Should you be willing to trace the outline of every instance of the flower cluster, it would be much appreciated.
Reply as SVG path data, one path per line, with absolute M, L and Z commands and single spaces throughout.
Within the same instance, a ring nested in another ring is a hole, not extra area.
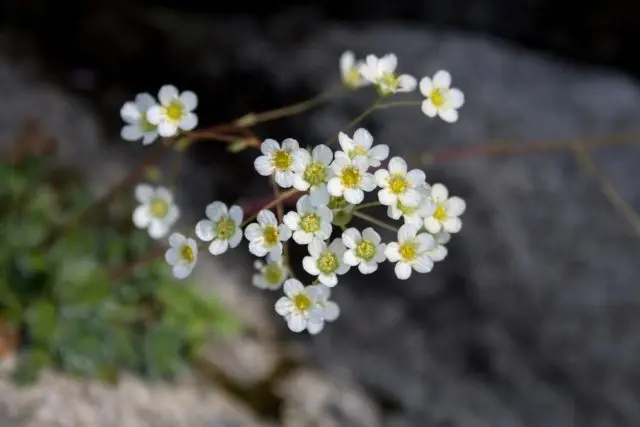
M 402 157 L 390 155 L 389 145 L 375 143 L 372 134 L 362 127 L 350 134 L 340 132 L 337 137 L 339 148 L 332 148 L 329 143 L 305 149 L 293 137 L 282 140 L 266 139 L 260 144 L 260 154 L 255 158 L 254 167 L 258 174 L 271 179 L 275 185 L 296 196 L 295 209 L 276 215 L 270 208 L 285 199 L 278 200 L 247 218 L 241 207 L 216 201 L 205 207 L 205 217 L 194 226 L 195 236 L 211 255 L 219 255 L 239 246 L 244 237 L 251 253 L 261 259 L 255 262 L 254 287 L 270 290 L 283 289 L 284 294 L 275 304 L 276 313 L 282 315 L 291 331 L 315 334 L 339 316 L 339 307 L 330 299 L 330 289 L 338 285 L 340 278 L 354 267 L 362 274 L 372 274 L 385 262 L 392 263 L 397 279 L 405 280 L 415 273 L 428 273 L 447 256 L 447 246 L 452 234 L 461 231 L 465 201 L 450 194 L 442 183 L 429 184 L 423 170 L 411 169 Z M 382 97 L 419 88 L 425 99 L 421 101 L 422 111 L 428 116 L 454 123 L 465 100 L 461 91 L 451 87 L 451 76 L 445 71 L 438 71 L 432 78 L 424 77 L 418 82 L 413 76 L 396 73 L 397 57 L 391 53 L 381 58 L 371 55 L 358 62 L 352 52 L 345 52 L 339 61 L 343 84 L 351 90 L 373 84 Z M 129 140 L 142 139 L 143 144 L 150 144 L 157 136 L 168 137 L 196 128 L 198 118 L 193 111 L 197 105 L 197 96 L 189 91 L 179 93 L 174 86 L 163 86 L 158 93 L 158 103 L 148 94 L 140 94 L 134 102 L 127 102 L 120 113 L 127 124 L 122 130 L 122 137 Z M 159 239 L 166 236 L 180 214 L 168 189 L 140 183 L 134 192 L 140 205 L 133 213 L 133 222 L 139 228 L 145 228 L 152 238 Z M 174 233 L 169 236 L 170 246 L 164 256 L 177 278 L 186 278 L 195 266 L 198 256 L 198 245 L 195 239 Z M 286 248 L 291 241 L 306 248 L 301 268 L 312 278 L 312 284 L 306 286 L 294 276 Z M 349 224 L 354 216 L 396 230 L 396 238 L 385 242 L 373 227 L 359 229 Z M 383 206 L 389 219 L 400 222 L 397 227 L 362 213 L 365 208 Z

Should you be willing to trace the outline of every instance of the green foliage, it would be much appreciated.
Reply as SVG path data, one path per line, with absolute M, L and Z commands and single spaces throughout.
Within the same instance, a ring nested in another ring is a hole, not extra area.
M 69 373 L 115 381 L 122 370 L 132 371 L 156 379 L 172 378 L 197 354 L 205 340 L 213 333 L 231 333 L 238 327 L 235 319 L 226 312 L 215 298 L 199 295 L 188 282 L 175 280 L 161 257 L 146 265 L 117 275 L 112 274 L 152 251 L 155 243 L 143 232 L 132 228 L 130 216 L 133 205 L 117 200 L 48 245 L 43 244 L 51 234 L 83 212 L 91 202 L 91 196 L 78 177 L 68 171 L 47 169 L 42 158 L 31 157 L 16 165 L 0 164 L 0 234 L 3 244 L 0 248 L 0 328 L 13 331 L 20 337 L 19 362 L 13 376 L 21 383 L 35 381 L 42 367 L 53 367 Z

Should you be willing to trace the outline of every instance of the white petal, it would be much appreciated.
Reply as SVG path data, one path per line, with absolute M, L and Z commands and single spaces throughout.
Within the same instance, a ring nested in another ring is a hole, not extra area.
M 381 169 L 376 171 L 374 175 L 374 179 L 376 180 L 377 185 L 383 188 L 388 184 L 389 173 L 386 169 Z
M 151 221 L 148 228 L 148 232 L 150 236 L 154 239 L 159 239 L 165 236 L 169 232 L 169 227 L 165 224 L 161 222 L 157 221 Z
M 145 204 L 141 206 L 137 207 L 134 211 L 132 218 L 134 225 L 138 228 L 146 228 L 150 224 L 151 218 L 148 208 Z
M 306 232 L 302 230 L 298 230 L 293 233 L 293 240 L 297 243 L 301 245 L 308 245 L 313 239 L 313 234 Z
M 351 161 L 351 163 L 355 166 L 363 173 L 367 171 L 370 165 L 369 166 L 369 161 L 367 157 L 362 155 L 356 155 Z
M 301 332 L 306 329 L 307 323 L 305 319 L 300 313 L 292 312 L 287 319 L 287 324 L 290 330 L 297 333 Z
M 146 114 L 146 117 L 148 121 L 152 124 L 157 125 L 161 122 L 162 122 L 164 117 L 163 112 L 163 107 L 162 107 L 158 105 L 154 105 L 149 108 Z
M 375 262 L 380 263 L 385 261 L 386 257 L 385 253 L 387 245 L 383 243 L 379 244 L 376 250 L 376 254 L 375 259 L 374 257 Z
M 427 99 L 422 102 L 421 107 L 422 112 L 427 116 L 431 118 L 435 117 L 437 115 L 438 111 L 437 107 L 434 105 L 430 99 Z
M 248 225 L 245 229 L 245 236 L 247 240 L 252 241 L 257 239 L 262 235 L 262 231 L 260 226 L 255 223 L 253 223 Z
M 169 105 L 173 100 L 177 99 L 179 95 L 178 91 L 176 87 L 172 85 L 163 85 L 159 91 L 158 98 L 163 105 Z
M 309 159 L 310 155 L 307 150 L 303 149 L 299 149 L 292 152 L 291 157 L 292 155 L 292 165 L 291 169 L 295 172 L 302 173 L 306 168 L 309 163 Z
M 325 321 L 330 321 L 328 322 L 334 321 L 338 318 L 340 314 L 340 310 L 338 305 L 335 302 L 329 301 L 324 305 L 323 310 L 323 316 Z
M 438 113 L 439 117 L 446 122 L 451 123 L 455 123 L 458 119 L 458 114 L 457 110 L 453 109 L 448 109 L 446 110 L 440 110 Z
M 463 214 L 466 208 L 466 204 L 462 198 L 456 197 L 452 197 L 447 200 L 446 205 L 446 210 L 447 216 L 455 217 L 459 216 Z
M 330 195 L 326 185 L 319 185 L 313 187 L 310 192 L 309 197 L 310 197 L 310 201 L 313 205 L 317 207 L 321 206 L 325 206 L 329 203 L 330 199 Z
M 397 58 L 395 54 L 387 54 L 378 60 L 378 70 L 383 73 L 389 73 L 394 72 L 397 66 Z
M 337 275 L 335 274 L 325 274 L 321 273 L 318 277 L 319 282 L 329 287 L 334 287 L 336 286 L 338 282 Z
M 143 133 L 138 124 L 129 124 L 124 126 L 121 130 L 121 135 L 122 139 L 129 141 L 135 141 L 140 139 L 143 137 Z
M 449 91 L 448 96 L 448 101 L 451 108 L 456 109 L 457 109 L 463 106 L 465 101 L 463 92 L 458 89 L 454 88 Z
M 421 251 L 433 249 L 436 246 L 435 241 L 432 235 L 428 233 L 421 233 L 416 236 L 416 240 L 419 244 L 419 250 Z
M 308 323 L 307 326 L 307 331 L 312 335 L 316 335 L 320 333 L 324 328 L 324 322 L 319 322 L 321 323 Z
M 342 235 L 342 239 L 346 247 L 351 248 L 355 248 L 355 247 L 361 239 L 361 235 L 359 231 L 355 228 L 350 228 L 345 230 Z
M 288 150 L 292 152 L 295 151 L 299 150 L 299 145 L 298 141 L 292 138 L 286 138 L 282 143 L 282 149 Z
M 417 272 L 422 273 L 426 273 L 430 272 L 433 268 L 434 263 L 432 259 L 427 255 L 425 254 L 416 259 L 413 265 L 413 267 Z
M 136 96 L 135 101 L 136 106 L 137 106 L 140 111 L 144 111 L 146 112 L 149 108 L 155 104 L 156 104 L 156 102 L 152 95 L 148 93 L 141 93 Z
M 155 189 L 151 186 L 147 184 L 138 184 L 135 189 L 135 196 L 136 200 L 140 203 L 147 203 L 151 201 L 155 194 Z
M 307 214 L 312 212 L 316 212 L 314 207 L 310 202 L 308 195 L 302 195 L 304 196 L 300 197 L 296 203 L 296 208 L 298 212 L 302 215 Z
M 428 232 L 433 234 L 438 233 L 442 230 L 442 226 L 440 222 L 441 221 L 439 221 L 433 217 L 426 217 L 424 221 L 424 226 L 425 228 Z
M 183 279 L 189 276 L 191 273 L 193 269 L 193 265 L 177 265 L 173 267 L 172 272 L 175 278 L 179 279 Z
M 133 124 L 137 123 L 140 119 L 142 115 L 141 112 L 136 104 L 132 102 L 126 102 L 122 107 L 120 111 L 121 117 L 124 121 L 128 123 Z
M 316 259 L 310 256 L 307 256 L 303 258 L 303 268 L 308 274 L 316 276 L 320 274 L 320 272 L 317 266 L 317 262 Z M 313 243 L 315 240 L 311 242 Z
M 378 268 L 378 264 L 374 261 L 370 261 L 372 262 L 364 262 L 360 263 L 358 267 L 359 271 L 363 274 L 369 274 L 374 273 Z
M 280 297 L 275 304 L 275 311 L 279 314 L 283 316 L 285 316 L 289 314 L 293 310 L 293 306 L 292 302 L 289 298 L 285 297 Z
M 369 131 L 364 128 L 360 128 L 355 131 L 353 138 L 354 143 L 359 146 L 367 150 L 372 146 L 373 141 L 373 137 Z
M 263 226 L 271 225 L 276 226 L 279 224 L 275 215 L 272 211 L 263 209 L 258 213 L 257 218 L 258 223 Z
M 433 84 L 431 78 L 427 77 L 423 77 L 420 81 L 419 86 L 421 94 L 426 97 L 430 96 L 431 93 L 433 89 Z
M 434 262 L 438 262 L 443 260 L 446 258 L 448 251 L 446 247 L 442 245 L 438 245 L 433 249 L 427 252 L 429 256 Z
M 252 277 L 252 284 L 256 287 L 260 289 L 267 289 L 269 284 L 268 283 L 264 277 L 260 274 L 254 274 Z
M 451 84 L 451 77 L 450 73 L 444 70 L 438 70 L 440 71 L 436 72 L 433 78 L 433 83 L 435 87 L 442 88 L 449 88 Z
M 409 189 L 404 193 L 399 196 L 399 198 L 402 204 L 409 207 L 414 207 L 418 206 L 421 201 L 421 196 L 419 192 L 414 189 Z
M 210 219 L 215 222 L 219 221 L 222 217 L 227 215 L 228 211 L 227 207 L 225 203 L 218 201 L 216 201 L 206 206 L 205 211 L 206 216 Z
M 339 61 L 341 74 L 344 76 L 344 74 L 348 72 L 355 63 L 355 54 L 351 51 L 347 50 L 341 55 Z
M 180 260 L 180 254 L 178 249 L 176 248 L 169 248 L 165 253 L 165 260 L 168 264 L 173 266 L 173 265 L 177 264 Z
M 339 255 L 340 259 L 342 255 L 346 250 L 347 249 L 343 242 L 341 238 L 335 238 L 328 247 L 328 250 Z
M 190 91 L 185 91 L 180 94 L 180 100 L 188 111 L 193 111 L 198 105 L 198 100 L 197 96 L 194 92 Z
M 378 192 L 378 197 L 381 204 L 388 206 L 395 206 L 397 202 L 397 196 L 391 192 L 388 188 L 384 188 Z
M 356 205 L 361 203 L 364 199 L 364 192 L 360 189 L 347 188 L 344 192 L 344 199 L 348 202 Z
M 338 137 L 339 144 L 342 149 L 345 153 L 349 152 L 353 150 L 354 144 L 353 140 L 346 134 L 342 132 L 339 132 Z
M 257 157 L 254 161 L 254 167 L 259 174 L 263 176 L 269 176 L 274 172 L 275 168 L 269 156 L 265 155 Z
M 395 242 L 390 242 L 386 247 L 384 252 L 387 259 L 391 262 L 397 262 L 401 257 L 398 244 Z
M 303 173 L 297 173 L 294 175 L 293 186 L 294 188 L 300 191 L 306 191 L 309 189 L 310 185 L 307 181 L 304 180 L 304 176 Z
M 451 238 L 451 234 L 444 232 L 440 232 L 442 233 L 438 233 L 433 236 L 436 243 L 440 245 L 444 245 L 450 242 Z
M 416 187 L 420 186 L 424 184 L 426 178 L 425 173 L 421 170 L 417 169 L 413 169 L 407 173 L 407 178 L 411 184 L 415 187 Z
M 417 227 L 410 224 L 406 224 L 402 226 L 401 226 L 398 232 L 398 241 L 401 243 L 405 242 L 405 241 L 413 239 L 416 236 L 418 229 Z
M 157 139 L 158 135 L 157 130 L 152 130 L 154 131 L 145 132 L 143 136 L 143 145 L 147 145 L 150 144 Z
M 417 85 L 417 81 L 415 77 L 407 74 L 403 74 L 398 77 L 399 87 L 398 92 L 411 92 L 415 90 Z
M 402 159 L 402 158 L 397 156 L 390 159 L 388 168 L 390 173 L 392 174 L 396 174 L 405 175 L 407 172 L 407 165 L 404 159 Z
M 229 212 L 229 215 L 236 225 L 240 225 L 242 223 L 243 219 L 243 211 L 241 207 L 237 205 L 232 205 L 229 209 L 228 214 Z
M 333 159 L 333 151 L 326 145 L 321 144 L 314 147 L 312 152 L 312 156 L 314 160 L 319 162 L 325 165 L 329 165 Z
M 332 228 L 331 220 L 327 220 L 329 221 L 323 221 L 320 226 L 320 230 L 316 235 L 317 239 L 325 240 L 329 238 L 332 232 L 333 226 Z
M 355 266 L 359 264 L 360 260 L 356 257 L 355 252 L 355 250 L 351 249 L 349 249 L 344 253 L 343 258 L 343 262 L 348 265 L 351 266 Z
M 218 255 L 223 253 L 227 251 L 229 246 L 229 241 L 220 239 L 216 239 L 212 241 L 212 242 L 209 246 L 209 252 L 213 255 Z
M 447 189 L 443 184 L 437 183 L 432 186 L 431 191 L 431 196 L 433 200 L 437 203 L 443 202 L 447 199 L 449 194 Z
M 460 231 L 462 226 L 462 222 L 459 218 L 455 217 L 457 218 L 449 218 L 441 223 L 444 230 L 450 233 L 456 233 Z
M 179 233 L 172 233 L 169 237 L 168 242 L 169 240 L 169 244 L 173 247 L 179 247 L 184 244 L 187 240 L 187 238 L 183 235 Z
M 362 231 L 362 237 L 363 239 L 371 242 L 375 245 L 378 245 L 381 241 L 381 237 L 373 228 L 370 227 L 366 228 Z
M 268 155 L 275 151 L 280 149 L 280 145 L 276 140 L 270 139 L 265 139 L 261 145 L 260 149 L 263 155 Z
M 259 239 L 258 240 L 254 240 L 250 242 L 249 247 L 250 252 L 255 255 L 259 257 L 263 257 L 263 256 L 267 255 L 268 251 L 263 242 Z
M 397 208 L 397 206 L 392 205 L 388 207 L 387 211 L 387 215 L 392 219 L 400 219 L 403 215 L 401 211 Z
M 230 248 L 234 248 L 238 246 L 242 239 L 243 235 L 241 228 L 237 228 L 236 231 L 232 237 L 229 241 L 229 246 Z
M 308 249 L 309 252 L 312 257 L 317 258 L 319 257 L 321 253 L 327 249 L 327 245 L 324 242 L 315 240 L 309 244 Z
M 185 131 L 189 131 L 194 129 L 197 126 L 198 122 L 198 118 L 196 114 L 194 113 L 189 113 L 183 117 L 179 123 L 179 128 Z
M 381 161 L 383 161 L 388 157 L 389 153 L 389 149 L 388 145 L 384 144 L 380 144 L 375 146 L 369 151 L 369 157 L 374 160 L 370 160 L 371 166 L 375 167 L 379 166 Z
M 292 232 L 286 224 L 280 224 L 278 227 L 279 236 L 279 240 L 284 242 L 291 238 Z
M 284 215 L 283 220 L 284 224 L 286 224 L 290 229 L 291 230 L 297 230 L 300 220 L 300 215 L 296 212 L 291 211 Z
M 292 298 L 297 294 L 304 291 L 304 287 L 300 281 L 296 279 L 292 278 L 284 281 L 284 293 L 287 297 Z
M 340 178 L 336 177 L 335 177 L 331 179 L 330 179 L 327 186 L 327 189 L 330 195 L 332 195 L 336 197 L 341 196 L 344 194 L 344 188 L 340 181 Z
M 165 137 L 169 137 L 174 136 L 177 132 L 177 127 L 174 123 L 170 122 L 163 122 L 165 121 L 158 123 L 158 134 L 161 136 Z
M 275 175 L 275 180 L 278 185 L 283 188 L 288 188 L 292 187 L 294 179 L 294 173 L 290 171 L 282 171 L 276 170 Z
M 409 264 L 402 262 L 398 262 L 395 266 L 394 270 L 396 275 L 398 279 L 405 280 L 409 278 L 411 276 L 412 270 L 411 266 Z
M 272 246 L 268 251 L 268 255 L 275 259 L 280 259 L 282 258 L 283 250 L 283 245 L 280 241 L 278 243 Z
M 374 174 L 366 173 L 362 176 L 362 180 L 361 185 L 362 190 L 369 192 L 374 190 L 377 187 L 375 179 L 373 175 Z

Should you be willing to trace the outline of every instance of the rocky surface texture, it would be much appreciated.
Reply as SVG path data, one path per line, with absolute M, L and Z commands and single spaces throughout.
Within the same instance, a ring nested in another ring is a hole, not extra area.
M 397 53 L 401 71 L 427 76 L 442 67 L 451 70 L 455 84 L 467 93 L 467 103 L 456 126 L 428 120 L 415 108 L 381 111 L 364 121 L 376 138 L 427 171 L 428 181 L 445 183 L 468 202 L 463 231 L 451 242 L 449 258 L 429 274 L 399 283 L 387 267 L 371 281 L 352 274 L 336 288 L 335 297 L 342 307 L 342 317 L 316 338 L 291 336 L 268 310 L 275 296 L 264 297 L 249 287 L 249 257 L 229 255 L 230 262 L 199 271 L 205 284 L 218 285 L 208 277 L 228 277 L 226 301 L 245 311 L 259 332 L 213 352 L 210 368 L 222 372 L 237 401 L 252 401 L 246 410 L 266 416 L 276 407 L 270 422 L 286 425 L 428 427 L 540 426 L 621 427 L 637 425 L 640 415 L 640 340 L 636 332 L 640 324 L 640 292 L 637 287 L 639 241 L 633 230 L 602 194 L 601 188 L 570 152 L 535 153 L 517 157 L 474 157 L 430 166 L 426 151 L 495 142 L 522 144 L 526 141 L 575 140 L 602 134 L 639 131 L 640 88 L 628 77 L 594 68 L 581 68 L 528 53 L 493 40 L 394 26 L 301 28 L 291 24 L 266 30 L 245 21 L 215 22 L 195 17 L 151 13 L 144 23 L 155 28 L 154 37 L 168 42 L 161 58 L 150 61 L 153 65 L 175 62 L 163 76 L 154 75 L 143 87 L 132 87 L 128 94 L 171 80 L 202 93 L 202 121 L 214 123 L 253 110 L 260 110 L 302 99 L 337 83 L 337 56 L 348 47 L 362 53 Z M 0 92 L 9 94 L 0 108 L 0 131 L 12 126 L 17 119 L 40 111 L 45 120 L 84 150 L 100 146 L 100 126 L 79 101 L 35 83 L 22 84 L 17 71 L 6 72 L 0 71 Z M 248 197 L 263 189 L 250 171 L 252 154 L 232 158 L 217 147 L 201 147 L 181 179 L 194 216 L 213 198 Z M 371 92 L 338 99 L 333 105 L 278 124 L 257 128 L 260 136 L 295 137 L 307 144 L 321 143 L 374 101 Z M 593 157 L 628 203 L 639 210 L 638 174 L 639 148 L 617 147 L 594 150 Z M 112 81 L 100 74 L 92 107 L 114 116 L 125 90 L 112 83 L 121 75 L 123 86 L 134 83 L 118 70 Z M 266 350 L 259 364 L 236 354 L 261 354 L 254 349 L 263 344 Z M 0 401 L 5 407 L 19 393 L 2 387 Z M 22 419 L 0 406 L 0 421 Z M 256 405 L 253 392 L 269 399 L 269 404 Z M 115 134 L 117 120 L 107 119 L 103 124 Z M 229 359 L 248 368 L 229 367 Z M 188 68 L 176 64 L 188 59 Z M 13 420 L 15 427 L 29 424 Z

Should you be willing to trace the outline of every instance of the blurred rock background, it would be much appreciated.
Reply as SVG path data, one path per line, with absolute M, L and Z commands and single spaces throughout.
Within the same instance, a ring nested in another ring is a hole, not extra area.
M 426 151 L 498 142 L 516 144 L 588 139 L 597 136 L 639 132 L 640 102 L 635 55 L 638 3 L 620 0 L 604 3 L 486 0 L 370 2 L 346 1 L 311 4 L 202 4 L 198 2 L 5 0 L 0 7 L 0 135 L 5 139 L 19 130 L 21 121 L 34 118 L 63 143 L 62 158 L 81 160 L 100 189 L 145 152 L 119 140 L 119 106 L 139 91 L 153 91 L 168 82 L 197 91 L 201 101 L 198 111 L 203 126 L 305 99 L 338 83 L 337 58 L 348 47 L 360 54 L 396 52 L 402 71 L 422 76 L 446 67 L 468 99 L 456 126 L 428 120 L 416 109 L 383 110 L 364 122 L 376 138 L 427 171 L 428 181 L 441 181 L 467 200 L 464 229 L 451 243 L 449 257 L 431 273 L 401 284 L 387 267 L 369 281 L 353 273 L 334 291 L 343 316 L 316 338 L 289 334 L 270 309 L 277 296 L 261 294 L 250 286 L 251 259 L 239 252 L 200 266 L 203 286 L 212 288 L 254 328 L 252 334 L 214 345 L 205 370 L 215 381 L 187 378 L 178 385 L 146 385 L 131 377 L 115 388 L 52 376 L 32 390 L 19 390 L 0 382 L 0 426 L 257 426 L 517 427 L 620 427 L 640 425 L 640 292 L 637 287 L 639 238 L 623 215 L 611 205 L 594 176 L 570 151 L 531 153 L 520 156 L 471 157 L 429 166 Z M 242 201 L 269 190 L 251 169 L 253 153 L 235 156 L 214 143 L 196 146 L 180 179 L 187 219 L 197 219 L 210 200 Z M 294 137 L 307 144 L 321 143 L 370 104 L 373 95 L 359 92 L 297 117 L 257 127 L 260 137 Z M 591 156 L 631 208 L 640 209 L 637 168 L 640 152 L 634 145 L 594 149 Z

